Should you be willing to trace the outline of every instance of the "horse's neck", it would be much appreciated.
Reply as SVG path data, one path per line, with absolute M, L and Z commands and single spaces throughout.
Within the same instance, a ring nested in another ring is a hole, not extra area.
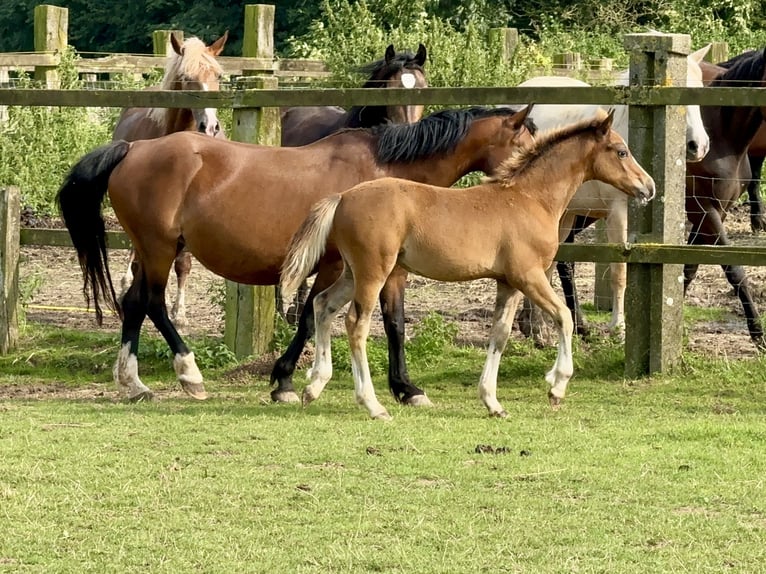
M 385 123 L 387 121 L 386 106 L 353 106 L 344 119 L 343 127 L 356 128 L 364 128 L 371 127 Z
M 743 107 L 707 106 L 701 108 L 704 122 L 707 127 L 712 125 L 710 137 L 713 148 L 725 149 L 727 154 L 739 155 L 744 154 L 753 139 L 764 121 L 763 116 L 758 108 Z
M 194 119 L 192 111 L 189 109 L 167 108 L 165 116 L 165 121 L 164 125 L 165 129 L 165 135 L 181 131 L 194 130 Z
M 516 174 L 513 189 L 528 196 L 556 216 L 556 222 L 560 219 L 573 197 L 577 189 L 585 180 L 590 158 L 583 155 L 583 147 L 590 145 L 582 140 L 580 136 L 561 142 L 547 152 L 545 156 L 535 161 L 520 173 Z M 591 155 L 589 150 L 587 156 Z

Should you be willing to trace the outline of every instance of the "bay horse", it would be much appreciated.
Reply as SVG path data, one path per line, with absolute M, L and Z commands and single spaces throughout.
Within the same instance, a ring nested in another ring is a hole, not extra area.
M 473 108 L 438 112 L 414 124 L 387 124 L 368 129 L 345 129 L 310 145 L 294 148 L 271 147 L 221 140 L 190 132 L 180 132 L 152 140 L 112 142 L 85 155 L 71 169 L 57 194 L 57 203 L 74 244 L 83 273 L 85 299 L 93 302 L 98 323 L 102 320 L 101 301 L 122 314 L 121 346 L 114 369 L 114 380 L 132 401 L 150 398 L 153 394 L 138 378 L 137 351 L 141 326 L 147 314 L 166 340 L 174 356 L 173 365 L 183 389 L 195 399 L 207 397 L 194 357 L 168 318 L 164 296 L 169 269 L 178 252 L 184 247 L 211 271 L 230 280 L 247 284 L 272 285 L 279 282 L 280 269 L 291 237 L 317 200 L 343 191 L 360 182 L 390 175 L 449 186 L 471 170 L 493 172 L 517 145 L 530 142 L 532 125 L 527 119 L 529 108 L 516 112 L 506 109 Z M 114 291 L 108 265 L 102 203 L 108 192 L 113 210 L 139 255 L 136 276 L 120 305 Z M 404 315 L 402 304 L 405 275 L 403 271 L 391 281 L 381 301 L 392 356 L 402 355 L 395 367 L 406 378 L 402 346 Z M 340 268 L 331 261 L 320 272 L 314 286 L 334 281 Z M 291 385 L 291 370 L 279 383 Z M 298 330 L 311 328 L 305 322 Z
M 341 308 L 351 302 L 345 321 L 350 347 L 356 400 L 375 419 L 391 419 L 387 411 L 375 396 L 366 355 L 366 342 L 375 301 L 390 274 L 397 266 L 426 277 L 442 281 L 466 281 L 489 277 L 497 281 L 497 294 L 486 362 L 479 383 L 479 396 L 492 416 L 508 416 L 496 396 L 498 367 L 521 295 L 526 295 L 555 320 L 559 335 L 558 355 L 546 378 L 550 385 L 549 398 L 553 408 L 560 404 L 573 371 L 571 343 L 573 324 L 570 312 L 552 288 L 546 273 L 557 251 L 559 221 L 580 183 L 593 179 L 605 180 L 626 194 L 646 202 L 655 195 L 655 183 L 631 155 L 622 137 L 612 129 L 612 115 L 599 110 L 594 119 L 543 133 L 534 144 L 517 151 L 488 182 L 470 188 L 450 189 L 393 178 L 362 183 L 344 193 L 322 199 L 313 209 L 292 240 L 282 271 L 282 291 L 289 294 L 312 272 L 326 248 L 338 249 L 344 264 L 340 278 L 315 298 L 316 356 L 302 397 L 304 406 L 317 399 L 332 375 L 330 325 Z
M 156 138 L 180 131 L 194 131 L 218 138 L 225 138 L 215 108 L 124 108 L 114 128 L 113 141 L 122 140 L 131 141 Z M 168 55 L 163 78 L 159 86 L 147 88 L 151 90 L 185 90 L 216 91 L 220 90 L 220 78 L 223 71 L 216 58 L 222 52 L 228 37 L 228 31 L 207 47 L 203 41 L 195 37 L 187 38 L 182 44 L 173 33 L 170 38 L 172 50 Z M 191 270 L 191 256 L 185 251 L 181 251 L 175 259 L 174 268 L 177 279 L 177 293 L 171 312 L 171 318 L 179 328 L 187 324 L 185 300 L 185 285 Z M 122 293 L 126 292 L 133 280 L 132 264 L 136 251 L 131 250 L 127 269 L 121 281 Z
M 748 149 L 758 131 L 762 129 L 766 111 L 766 107 L 703 106 L 702 110 L 704 123 L 711 138 L 711 151 L 699 164 L 687 164 L 686 187 L 686 214 L 691 227 L 687 242 L 692 245 L 730 245 L 724 224 L 728 210 L 735 204 L 745 190 L 752 176 L 748 159 Z M 766 47 L 739 59 L 710 82 L 710 87 L 723 86 L 762 87 L 766 82 Z M 766 343 L 759 315 L 751 295 L 744 267 L 737 265 L 722 265 L 725 275 L 741 302 L 751 339 L 759 350 L 766 349 Z M 696 275 L 698 264 L 685 264 L 684 269 L 684 286 L 685 292 Z
M 727 212 L 743 193 L 751 179 L 748 151 L 757 133 L 762 130 L 766 108 L 721 106 L 702 106 L 701 111 L 705 128 L 710 136 L 710 151 L 700 162 L 686 164 L 686 216 L 692 227 L 686 242 L 693 245 L 730 245 L 724 224 Z M 766 84 L 766 49 L 751 52 L 748 57 L 740 58 L 727 69 L 706 63 L 701 64 L 706 84 L 710 86 L 730 86 L 758 87 Z M 760 318 L 751 295 L 744 268 L 738 265 L 722 265 L 726 277 L 741 301 L 751 339 L 758 349 L 766 348 Z M 686 264 L 684 268 L 684 292 L 697 274 L 698 264 Z M 561 278 L 566 298 L 579 310 L 573 283 Z M 584 227 L 589 221 L 580 221 L 576 227 Z
M 608 242 L 621 244 L 627 242 L 628 210 L 628 197 L 604 182 L 594 180 L 585 183 L 578 189 L 562 219 L 560 229 L 560 241 L 572 241 L 574 235 L 573 230 L 584 228 L 599 219 L 605 219 Z M 537 105 L 531 114 L 540 130 L 545 130 L 564 123 L 576 121 L 592 116 L 598 105 Z M 711 145 L 702 120 L 700 105 L 686 106 L 686 162 L 698 162 L 706 155 Z M 624 303 L 627 280 L 627 267 L 625 263 L 611 263 L 612 312 L 607 331 L 618 337 L 623 337 L 625 325 Z M 558 262 L 557 267 L 567 301 L 573 313 L 577 333 L 584 336 L 590 334 L 579 307 L 573 279 L 574 265 L 568 262 Z M 711 45 L 707 45 L 687 56 L 686 87 L 703 87 L 703 72 L 700 66 Z M 584 87 L 590 85 L 573 77 L 543 76 L 524 81 L 520 86 Z M 614 127 L 628 142 L 628 106 L 618 104 L 615 108 Z M 519 320 L 522 330 L 539 340 L 540 334 L 540 316 L 534 314 L 530 320 L 526 315 Z M 629 85 L 629 75 L 627 69 L 618 76 L 617 85 Z
M 750 210 L 751 229 L 755 232 L 766 230 L 766 217 L 760 192 L 761 175 L 764 161 L 766 157 L 766 122 L 763 122 L 748 146 L 748 161 L 750 166 L 751 176 L 747 186 L 748 203 Z M 716 64 L 702 63 L 703 78 L 706 86 L 726 69 L 744 58 L 752 57 L 755 51 L 748 51 Z
M 348 128 L 370 127 L 387 122 L 400 123 L 412 123 L 419 120 L 423 114 L 423 105 L 409 105 L 405 106 L 354 106 L 349 110 L 335 106 L 304 106 L 281 109 L 281 146 L 286 147 L 295 147 L 309 144 L 341 129 Z M 423 88 L 428 86 L 425 76 L 424 67 L 427 57 L 427 51 L 424 45 L 420 43 L 416 55 L 409 51 L 396 52 L 393 43 L 386 48 L 383 58 L 359 67 L 358 71 L 369 76 L 362 88 Z
M 354 106 L 349 110 L 335 106 L 306 106 L 286 108 L 281 109 L 281 146 L 286 147 L 295 147 L 309 144 L 341 129 L 348 128 L 366 128 L 385 123 L 413 123 L 421 119 L 424 107 L 420 105 L 403 105 L 401 106 Z M 362 88 L 424 88 L 428 86 L 425 76 L 424 66 L 427 58 L 427 51 L 424 45 L 420 44 L 416 55 L 409 51 L 397 52 L 391 43 L 386 49 L 382 59 L 360 66 L 357 72 L 369 76 Z M 309 287 L 305 284 L 298 290 L 294 305 L 284 312 L 281 297 L 277 288 L 277 309 L 289 323 L 294 324 L 300 315 Z

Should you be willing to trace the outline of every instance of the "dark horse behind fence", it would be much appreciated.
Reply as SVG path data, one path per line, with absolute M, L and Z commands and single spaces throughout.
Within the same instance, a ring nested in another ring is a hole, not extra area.
M 127 108 L 122 110 L 114 129 L 113 140 L 133 141 L 143 139 L 152 139 L 180 131 L 194 131 L 214 137 L 226 139 L 214 108 Z M 168 55 L 163 78 L 159 86 L 147 88 L 151 90 L 174 90 L 219 91 L 222 68 L 215 58 L 221 54 L 228 37 L 228 31 L 207 47 L 203 41 L 193 36 L 180 43 L 175 35 L 171 34 L 171 51 Z M 175 259 L 174 268 L 177 279 L 177 290 L 170 316 L 176 326 L 181 327 L 187 323 L 185 301 L 185 285 L 191 270 L 191 256 L 185 251 L 181 251 Z M 121 281 L 122 293 L 126 292 L 133 280 L 132 263 L 136 253 L 132 249 L 127 269 Z
M 413 123 L 421 119 L 423 112 L 423 105 L 376 106 L 358 105 L 348 110 L 335 106 L 304 106 L 281 109 L 281 146 L 286 147 L 295 147 L 309 144 L 344 128 L 367 128 L 386 123 Z M 427 88 L 424 69 L 427 53 L 425 46 L 420 44 L 416 55 L 409 51 L 397 52 L 392 44 L 386 48 L 383 58 L 359 67 L 358 72 L 368 76 L 362 88 Z M 308 290 L 305 282 L 298 291 L 294 305 L 284 312 L 285 319 L 293 324 L 300 315 Z M 277 287 L 277 308 L 282 314 L 284 305 Z
M 423 105 L 393 106 L 361 106 L 357 105 L 348 110 L 335 106 L 305 106 L 286 108 L 281 111 L 281 145 L 285 147 L 295 147 L 309 144 L 343 128 L 370 127 L 387 122 L 400 123 L 413 123 L 421 118 L 423 111 Z M 410 51 L 396 52 L 393 45 L 388 45 L 383 58 L 360 67 L 358 72 L 369 75 L 362 88 L 420 88 L 427 87 L 424 70 L 427 54 L 425 46 L 420 44 L 417 53 L 413 55 Z
M 136 277 L 121 303 L 122 325 L 121 346 L 114 370 L 115 380 L 131 400 L 151 397 L 151 392 L 138 378 L 137 351 L 141 326 L 147 314 L 172 349 L 174 369 L 185 391 L 195 398 L 206 398 L 201 375 L 193 356 L 169 320 L 165 303 L 166 278 L 176 255 L 185 248 L 214 273 L 242 284 L 276 285 L 291 237 L 317 200 L 365 181 L 390 175 L 448 187 L 471 170 L 492 173 L 518 144 L 530 143 L 532 126 L 527 123 L 527 110 L 473 108 L 439 112 L 412 125 L 385 124 L 371 129 L 346 129 L 310 145 L 296 148 L 269 147 L 220 140 L 185 131 L 152 140 L 112 142 L 87 154 L 73 166 L 57 195 L 57 202 L 76 249 L 84 277 L 84 294 L 94 304 L 97 320 L 102 318 L 101 302 L 119 310 L 109 271 L 102 204 L 107 192 L 115 213 L 139 254 Z M 404 332 L 403 294 L 406 272 L 397 273 L 380 298 L 397 380 L 391 385 L 399 390 L 397 397 L 415 402 L 425 394 L 408 381 L 402 348 Z M 304 310 L 296 339 L 278 366 L 279 391 L 291 390 L 291 374 L 313 323 Z M 335 281 L 340 270 L 337 259 L 321 266 L 313 290 Z

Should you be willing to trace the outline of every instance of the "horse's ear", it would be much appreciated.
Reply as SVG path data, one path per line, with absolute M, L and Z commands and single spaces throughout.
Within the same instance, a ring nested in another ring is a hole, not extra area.
M 170 39 L 171 43 L 171 45 L 176 54 L 180 56 L 183 54 L 183 50 L 181 42 L 180 43 L 178 39 L 175 34 L 176 33 L 171 33 Z
M 423 67 L 426 61 L 427 57 L 427 51 L 425 46 L 420 42 L 418 50 L 415 57 L 415 62 L 418 66 Z
M 228 30 L 226 30 L 223 35 L 219 38 L 212 44 L 208 48 L 208 52 L 214 56 L 220 55 L 228 38 Z
M 385 52 L 384 57 L 386 64 L 390 64 L 393 59 L 394 59 L 396 54 L 395 51 L 393 44 L 389 44 Z
M 712 47 L 712 43 L 710 43 L 705 46 L 691 53 L 688 57 L 692 60 L 698 64 L 703 61 L 704 58 Z
M 614 107 L 610 108 L 606 117 L 598 124 L 597 129 L 598 133 L 605 136 L 611 128 L 613 121 L 615 111 Z

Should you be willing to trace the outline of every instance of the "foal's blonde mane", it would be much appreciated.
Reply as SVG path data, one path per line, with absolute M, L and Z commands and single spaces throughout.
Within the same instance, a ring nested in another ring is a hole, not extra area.
M 534 162 L 545 155 L 548 150 L 557 143 L 561 141 L 593 129 L 607 118 L 607 112 L 599 108 L 592 118 L 550 129 L 536 135 L 533 143 L 515 149 L 507 159 L 499 166 L 494 175 L 484 180 L 490 183 L 499 183 L 508 187 L 512 186 L 520 175 L 527 171 Z
M 213 73 L 217 76 L 223 73 L 222 67 L 208 51 L 203 41 L 195 37 L 190 37 L 183 42 L 180 56 L 174 50 L 169 56 L 165 68 L 165 73 L 160 87 L 164 90 L 172 89 L 174 82 L 181 78 L 199 78 Z

